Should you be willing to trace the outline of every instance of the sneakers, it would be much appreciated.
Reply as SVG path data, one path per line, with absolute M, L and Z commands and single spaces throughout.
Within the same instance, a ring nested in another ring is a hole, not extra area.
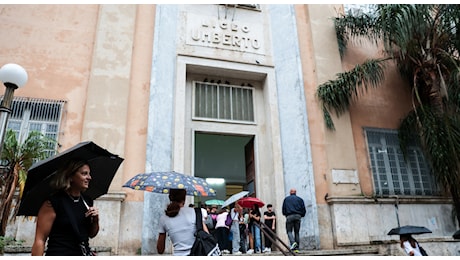
M 253 249 L 249 249 L 246 253 L 247 254 L 253 254 L 254 252 L 254 250 Z
M 299 245 L 295 242 L 293 243 L 292 244 L 290 248 L 292 250 L 296 249 L 298 246 Z
M 266 247 L 262 252 L 265 253 L 270 253 L 271 252 L 271 248 Z
M 225 249 L 221 251 L 223 252 L 221 253 L 226 254 L 230 254 L 230 251 L 226 249 Z
M 231 253 L 234 255 L 242 255 L 242 252 L 238 251 L 236 252 Z
M 293 250 L 294 253 L 299 253 L 301 252 L 297 249 Z

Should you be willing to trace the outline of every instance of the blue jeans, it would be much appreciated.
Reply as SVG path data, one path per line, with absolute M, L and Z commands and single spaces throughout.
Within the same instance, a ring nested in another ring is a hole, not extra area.
M 230 226 L 230 231 L 232 234 L 232 253 L 235 253 L 239 251 L 240 247 L 240 235 L 239 222 L 237 221 L 233 221 L 231 227 Z
M 289 240 L 291 245 L 295 242 L 296 242 L 298 246 L 296 247 L 298 248 L 300 244 L 299 238 L 299 234 L 301 219 L 302 218 L 300 214 L 293 214 L 286 217 L 286 229 Z M 291 234 L 293 230 L 294 234 Z
M 263 250 L 261 246 L 261 236 L 259 227 L 255 226 L 257 225 L 252 225 L 251 230 L 252 236 L 253 234 L 254 244 L 254 251 L 257 252 L 261 252 Z

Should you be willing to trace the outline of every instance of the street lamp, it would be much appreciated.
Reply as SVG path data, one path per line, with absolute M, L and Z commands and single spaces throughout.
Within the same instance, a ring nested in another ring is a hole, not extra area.
M 0 81 L 2 81 L 6 88 L 5 93 L 0 105 L 0 158 L 2 153 L 4 141 L 9 115 L 12 112 L 10 107 L 13 99 L 14 91 L 19 88 L 25 85 L 28 79 L 28 75 L 24 68 L 19 65 L 10 63 L 3 65 L 0 69 Z

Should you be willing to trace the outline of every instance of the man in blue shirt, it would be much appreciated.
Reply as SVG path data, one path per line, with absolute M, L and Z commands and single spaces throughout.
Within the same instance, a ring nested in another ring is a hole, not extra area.
M 283 202 L 282 209 L 282 213 L 286 218 L 286 231 L 291 245 L 290 249 L 298 252 L 299 246 L 299 232 L 300 228 L 301 218 L 305 216 L 306 212 L 305 205 L 303 199 L 297 196 L 295 187 L 290 189 L 290 195 L 285 198 Z M 292 231 L 295 231 L 293 236 Z

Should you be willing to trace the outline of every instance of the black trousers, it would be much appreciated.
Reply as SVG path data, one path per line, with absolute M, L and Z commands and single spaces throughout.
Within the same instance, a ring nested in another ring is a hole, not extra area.
M 271 236 L 272 232 L 275 233 L 276 233 L 275 230 L 273 230 L 269 228 L 264 227 L 264 231 L 267 231 L 263 233 L 264 239 L 264 244 L 266 248 L 270 248 L 271 249 L 272 244 L 273 244 L 269 237 L 271 237 L 274 241 L 275 239 L 275 238 L 272 234 Z M 267 233 L 268 235 L 264 234 Z

